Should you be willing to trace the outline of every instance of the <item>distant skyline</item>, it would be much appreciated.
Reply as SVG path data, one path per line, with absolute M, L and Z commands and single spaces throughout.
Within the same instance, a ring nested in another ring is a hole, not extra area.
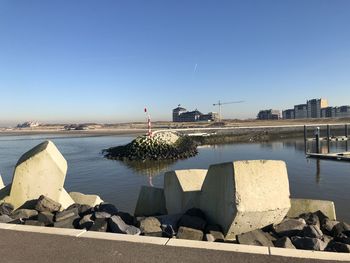
M 111 123 L 145 120 L 143 109 L 147 107 L 153 120 L 171 120 L 171 111 L 179 104 L 189 110 L 198 109 L 204 113 L 219 110 L 212 104 L 218 102 L 245 100 L 240 104 L 225 105 L 222 109 L 223 118 L 255 118 L 259 110 L 272 108 L 281 110 L 290 108 L 313 98 L 326 98 L 331 106 L 350 105 L 350 0 L 263 0 L 225 0 L 221 1 L 197 0 L 161 1 L 67 0 L 55 1 L 33 0 L 0 0 L 0 126 L 32 120 L 47 123 L 65 123 L 88 122 Z

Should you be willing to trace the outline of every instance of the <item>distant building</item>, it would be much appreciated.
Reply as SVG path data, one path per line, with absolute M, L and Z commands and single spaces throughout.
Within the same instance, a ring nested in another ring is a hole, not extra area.
M 279 110 L 274 110 L 271 109 L 267 110 L 263 110 L 259 111 L 258 116 L 257 114 L 257 119 L 262 120 L 273 120 L 280 119 L 281 115 Z
M 336 107 L 326 107 L 321 109 L 321 118 L 332 118 L 336 117 Z
M 38 127 L 40 124 L 38 122 L 28 121 L 29 122 L 25 122 L 21 124 L 19 124 L 18 123 L 17 128 L 29 128 Z
M 207 121 L 214 121 L 218 119 L 218 114 L 214 112 L 211 112 L 207 114 L 204 114 L 197 110 L 197 109 L 193 111 L 188 111 L 184 108 L 180 107 L 180 104 L 177 108 L 173 109 L 173 122 L 188 122 Z
M 310 118 L 350 118 L 350 105 L 346 105 L 338 107 L 334 107 L 328 106 L 328 100 L 320 98 L 322 99 L 314 99 L 308 100 L 306 104 L 300 104 L 294 106 L 294 117 L 295 119 Z M 293 110 L 291 109 L 283 111 L 283 118 L 286 119 L 293 118 Z
M 214 121 L 219 119 L 218 113 L 214 112 L 211 112 L 207 114 L 202 114 L 200 117 L 200 121 Z
M 285 119 L 294 119 L 295 117 L 295 113 L 294 109 L 289 109 L 282 111 L 282 118 Z
M 88 130 L 89 128 L 89 126 L 85 124 L 72 124 L 64 126 L 64 129 L 67 130 Z
M 345 105 L 345 106 L 336 107 L 335 114 L 337 118 L 347 118 L 345 117 L 349 118 L 350 116 L 350 107 L 349 105 Z
M 307 104 L 298 104 L 300 105 L 295 105 L 294 108 L 294 113 L 295 119 L 300 119 L 307 118 L 308 116 Z
M 181 116 L 180 118 L 181 114 L 182 114 L 188 111 L 184 108 L 180 107 L 180 105 L 178 105 L 178 107 L 174 109 L 173 110 L 173 122 L 181 122 Z
M 307 117 L 310 118 L 321 118 L 321 109 L 324 108 L 328 107 L 328 101 L 325 99 L 312 99 L 307 101 Z

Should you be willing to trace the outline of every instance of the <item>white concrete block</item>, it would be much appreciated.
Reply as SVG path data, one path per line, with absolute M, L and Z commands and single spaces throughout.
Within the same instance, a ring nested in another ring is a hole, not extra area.
M 58 201 L 61 205 L 61 210 L 63 210 L 67 208 L 71 205 L 75 203 L 73 199 L 71 197 L 64 188 L 61 193 Z
M 1 174 L 0 175 L 0 190 L 4 188 L 5 186 L 2 179 Z
M 14 205 L 15 209 L 19 207 L 29 200 L 37 199 L 40 195 L 44 195 L 58 202 L 63 191 L 63 186 L 67 170 L 67 162 L 54 144 L 50 141 L 45 141 L 24 154 L 17 163 L 14 174 L 11 189 L 10 195 L 7 201 L 13 205 Z
M 84 194 L 77 192 L 70 192 L 69 194 L 75 203 L 83 205 L 88 205 L 92 207 L 93 207 L 103 202 L 103 200 L 97 195 L 92 195 Z
M 162 215 L 167 214 L 167 211 L 165 205 L 164 190 L 160 188 L 158 188 L 147 186 L 142 186 L 139 195 L 134 214 L 136 216 L 143 216 Z
M 166 172 L 164 176 L 164 191 L 166 203 L 167 210 L 169 214 L 176 214 L 183 213 L 187 210 L 194 207 L 198 208 L 199 206 L 200 192 L 205 178 L 208 170 L 198 169 L 191 169 L 189 170 L 179 170 Z
M 205 180 L 203 184 L 200 203 L 200 207 L 205 213 L 210 223 L 221 225 L 226 239 L 234 239 L 236 235 L 258 229 L 273 223 L 280 223 L 287 213 L 290 208 L 290 198 L 289 185 L 286 165 L 283 161 L 261 160 L 254 160 L 250 161 L 240 161 L 211 165 L 209 169 Z
M 336 214 L 334 202 L 325 200 L 302 199 L 293 198 L 291 198 L 291 207 L 287 215 L 287 216 L 292 217 L 296 217 L 303 213 L 315 212 L 319 210 L 324 214 L 331 220 L 336 220 Z

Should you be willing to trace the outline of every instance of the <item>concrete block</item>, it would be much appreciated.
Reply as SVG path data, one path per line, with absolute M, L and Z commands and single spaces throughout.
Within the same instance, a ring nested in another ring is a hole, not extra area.
M 186 212 L 189 209 L 195 207 L 199 208 L 200 193 L 203 183 L 207 173 L 207 170 L 199 169 L 192 169 L 188 170 L 179 170 L 166 172 L 164 178 L 164 191 L 166 203 L 166 207 L 169 214 L 177 214 Z
M 139 195 L 134 214 L 136 216 L 145 216 L 162 215 L 167 214 L 167 209 L 166 211 L 165 203 L 164 190 L 160 188 L 151 187 L 147 186 L 142 186 Z
M 84 194 L 77 192 L 70 192 L 69 194 L 75 203 L 83 205 L 88 205 L 92 207 L 99 204 L 103 202 L 103 200 L 97 195 L 92 195 Z
M 4 188 L 5 186 L 2 179 L 1 174 L 0 175 L 0 190 Z
M 9 197 L 11 189 L 11 185 L 13 184 L 8 184 L 8 185 L 1 189 L 0 190 L 0 203 L 6 202 L 6 201 Z
M 13 177 L 10 195 L 7 202 L 12 203 L 16 209 L 25 203 L 30 200 L 38 199 L 40 195 L 44 195 L 58 202 L 59 202 L 60 197 L 63 190 L 63 186 L 67 170 L 67 162 L 54 144 L 50 141 L 45 141 L 22 155 L 18 162 L 17 162 Z
M 311 213 L 315 212 L 319 210 L 331 220 L 336 220 L 336 215 L 334 203 L 335 202 L 323 200 L 301 199 L 291 198 L 291 207 L 287 214 L 288 217 L 297 217 L 301 214 L 306 213 Z
M 65 189 L 63 188 L 58 201 L 61 205 L 61 211 L 67 208 L 73 204 L 74 204 L 74 201 Z
M 222 228 L 226 239 L 230 240 L 234 239 L 236 235 L 264 227 L 268 225 L 280 223 L 290 209 L 290 198 L 289 185 L 286 165 L 283 161 L 261 160 L 253 160 L 251 161 L 240 161 L 211 165 L 203 184 L 200 202 L 200 207 L 205 213 L 210 224 L 219 224 Z

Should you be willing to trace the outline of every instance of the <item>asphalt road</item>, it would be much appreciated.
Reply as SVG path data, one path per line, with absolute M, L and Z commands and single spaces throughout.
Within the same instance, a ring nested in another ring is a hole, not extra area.
M 202 263 L 209 262 L 235 262 L 246 263 L 251 262 L 258 263 L 262 262 L 277 263 L 291 262 L 296 263 L 313 263 L 317 262 L 324 263 L 336 261 L 331 261 L 300 259 L 282 257 L 231 252 L 218 251 L 202 249 L 186 248 L 135 243 L 74 237 L 24 232 L 19 232 L 11 230 L 0 230 L 0 262 L 63 262 L 121 262 L 174 262 L 178 263 L 183 262 L 198 262 Z

